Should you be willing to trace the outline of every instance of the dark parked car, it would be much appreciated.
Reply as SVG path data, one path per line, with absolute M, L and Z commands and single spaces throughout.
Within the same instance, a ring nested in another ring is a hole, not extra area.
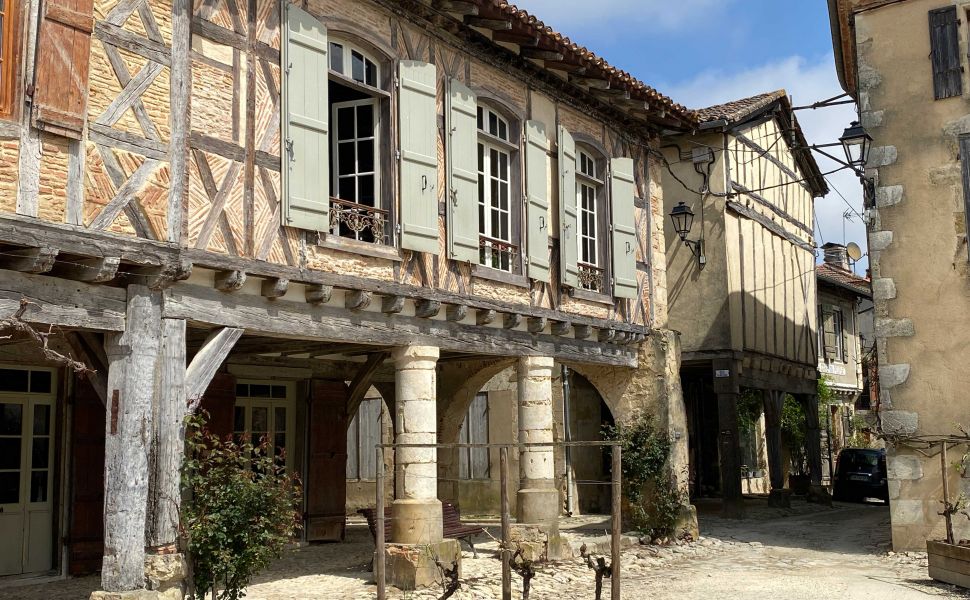
M 888 493 L 886 455 L 885 450 L 856 449 L 844 449 L 839 454 L 835 473 L 833 495 L 835 500 L 846 501 L 862 501 L 868 498 L 876 498 L 888 503 L 889 499 Z

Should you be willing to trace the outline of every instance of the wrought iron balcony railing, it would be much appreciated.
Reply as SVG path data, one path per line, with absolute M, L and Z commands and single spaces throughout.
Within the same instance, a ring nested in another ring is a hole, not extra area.
M 508 272 L 514 272 L 519 250 L 518 246 L 506 241 L 496 239 L 480 235 L 480 264 L 492 268 Z
M 578 265 L 580 288 L 601 293 L 605 291 L 605 270 L 594 265 L 581 262 Z
M 357 240 L 378 244 L 387 244 L 386 227 L 389 215 L 388 211 L 365 205 L 335 198 L 330 198 L 330 225 L 332 234 Z

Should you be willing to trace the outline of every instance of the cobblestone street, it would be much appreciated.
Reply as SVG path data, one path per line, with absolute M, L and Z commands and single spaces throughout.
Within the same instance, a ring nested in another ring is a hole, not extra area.
M 831 509 L 797 501 L 791 511 L 768 509 L 763 500 L 748 500 L 748 519 L 737 523 L 716 517 L 716 505 L 700 505 L 702 538 L 694 543 L 664 547 L 632 545 L 623 551 L 623 598 L 669 600 L 752 598 L 752 594 L 795 600 L 821 598 L 899 600 L 935 598 L 970 598 L 970 593 L 931 581 L 926 575 L 925 554 L 899 555 L 888 552 L 888 510 L 885 506 L 840 504 Z M 375 588 L 367 568 L 373 547 L 365 527 L 355 524 L 348 528 L 348 540 L 345 544 L 312 546 L 295 549 L 253 583 L 246 597 L 250 600 L 346 599 L 361 600 L 375 597 Z M 594 598 L 594 574 L 578 559 L 541 567 L 533 582 L 531 599 Z M 460 600 L 500 598 L 500 569 L 495 557 L 496 543 L 480 543 L 478 560 L 464 552 L 462 588 L 453 598 Z M 81 600 L 97 586 L 97 579 L 92 577 L 0 589 L 0 600 Z M 603 519 L 585 517 L 567 521 L 575 545 L 601 538 L 609 524 Z M 440 588 L 406 594 L 394 589 L 389 596 L 397 600 L 438 598 Z M 520 598 L 521 580 L 513 574 L 514 597 Z M 604 597 L 608 597 L 609 581 L 605 581 Z

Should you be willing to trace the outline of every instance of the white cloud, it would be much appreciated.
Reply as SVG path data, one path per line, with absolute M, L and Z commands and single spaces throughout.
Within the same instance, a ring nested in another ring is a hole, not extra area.
M 703 107 L 783 88 L 792 96 L 795 105 L 806 105 L 839 95 L 842 91 L 837 81 L 832 55 L 826 55 L 812 61 L 799 56 L 788 57 L 740 72 L 730 73 L 714 70 L 704 72 L 687 81 L 661 87 L 662 91 L 681 103 L 694 108 Z M 819 245 L 826 242 L 855 242 L 866 248 L 865 227 L 857 213 L 862 213 L 862 190 L 855 175 L 846 170 L 828 176 L 831 190 L 828 196 L 816 201 L 816 238 Z M 850 104 L 821 109 L 798 111 L 797 116 L 810 144 L 821 144 L 836 142 L 850 122 L 856 118 L 854 106 Z M 823 173 L 837 169 L 839 165 L 823 156 L 815 154 Z M 868 261 L 863 259 L 857 267 L 861 274 L 867 266 Z M 841 148 L 835 147 L 827 150 L 838 157 L 842 154 Z M 842 200 L 836 189 L 843 194 L 854 211 Z M 849 220 L 842 216 L 849 211 Z
M 648 24 L 667 30 L 676 29 L 689 21 L 710 20 L 722 13 L 733 0 L 679 0 L 675 3 L 668 0 L 598 0 L 595 4 L 578 0 L 520 0 L 513 2 L 520 8 L 526 10 L 541 20 L 571 36 L 570 29 L 579 25 L 586 31 L 614 24 Z

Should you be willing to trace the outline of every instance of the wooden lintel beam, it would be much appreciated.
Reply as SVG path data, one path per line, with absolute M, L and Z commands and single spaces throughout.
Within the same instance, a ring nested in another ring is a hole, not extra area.
M 59 251 L 57 248 L 47 247 L 34 247 L 32 248 L 11 248 L 0 252 L 0 268 L 9 270 L 35 274 L 46 273 L 52 269 Z
M 514 329 L 518 327 L 521 323 L 522 319 L 522 315 L 517 313 L 508 313 L 503 316 L 503 327 L 506 329 Z
M 541 333 L 545 328 L 547 324 L 547 319 L 543 317 L 532 317 L 528 319 L 527 326 L 529 333 Z
M 479 11 L 479 7 L 474 2 L 467 0 L 432 0 L 432 6 L 437 10 L 471 16 L 478 15 Z
M 106 283 L 116 278 L 122 259 L 118 256 L 106 256 L 97 258 L 73 258 L 67 261 L 60 261 L 55 264 L 51 274 L 60 277 L 90 283 Z
M 333 286 L 317 284 L 310 284 L 305 287 L 305 299 L 307 303 L 314 304 L 325 304 L 331 300 L 333 290 Z
M 364 310 L 369 306 L 372 300 L 372 295 L 370 292 L 359 290 L 349 290 L 345 296 L 345 308 L 353 310 Z
M 468 15 L 464 17 L 465 24 L 469 26 L 496 31 L 503 30 L 512 30 L 512 22 L 507 19 L 486 18 L 484 17 Z
M 588 339 L 591 335 L 592 329 L 589 325 L 577 324 L 573 324 L 574 334 L 574 338 L 582 340 Z
M 186 369 L 184 384 L 186 392 L 186 398 L 189 403 L 190 412 L 194 412 L 198 407 L 205 392 L 215 374 L 245 331 L 241 328 L 224 327 L 211 333 L 201 348 L 192 359 Z
M 217 290 L 228 293 L 235 292 L 242 288 L 246 281 L 247 277 L 246 272 L 235 270 L 229 271 L 221 271 L 216 273 L 214 277 L 214 286 Z
M 552 321 L 551 328 L 551 334 L 558 336 L 564 336 L 568 334 L 572 326 L 570 322 L 566 321 Z
M 405 296 L 391 295 L 382 297 L 382 312 L 386 314 L 397 314 L 402 312 L 405 304 Z
M 347 416 L 352 419 L 356 414 L 371 384 L 374 375 L 391 353 L 382 351 L 370 354 L 366 362 L 355 375 L 351 382 L 349 389 L 349 395 L 347 407 Z
M 537 46 L 540 39 L 539 35 L 522 33 L 520 32 L 499 30 L 492 33 L 492 41 L 517 44 L 524 47 L 529 46 Z
M 490 324 L 494 322 L 496 318 L 498 313 L 494 310 L 482 309 L 478 309 L 476 312 L 476 324 L 479 326 L 485 326 Z
M 284 278 L 265 279 L 261 285 L 261 296 L 268 298 L 279 298 L 285 295 L 289 286 L 289 280 Z
M 80 332 L 68 332 L 65 337 L 79 360 L 85 364 L 91 370 L 83 376 L 88 378 L 103 405 L 107 406 L 107 366 L 97 351 L 89 346 L 89 340 L 84 338 Z M 103 348 L 100 354 L 103 355 Z
M 610 82 L 606 79 L 589 76 L 570 76 L 569 81 L 574 84 L 594 89 L 605 90 L 610 88 Z
M 521 56 L 531 59 L 551 61 L 558 62 L 563 60 L 564 58 L 563 54 L 557 51 L 528 46 L 522 46 L 520 49 Z
M 446 318 L 448 321 L 457 322 L 464 320 L 467 315 L 468 307 L 464 305 L 449 305 L 446 310 Z
M 431 300 L 420 300 L 415 303 L 415 316 L 421 318 L 432 318 L 438 315 L 441 308 L 441 304 L 439 301 Z

